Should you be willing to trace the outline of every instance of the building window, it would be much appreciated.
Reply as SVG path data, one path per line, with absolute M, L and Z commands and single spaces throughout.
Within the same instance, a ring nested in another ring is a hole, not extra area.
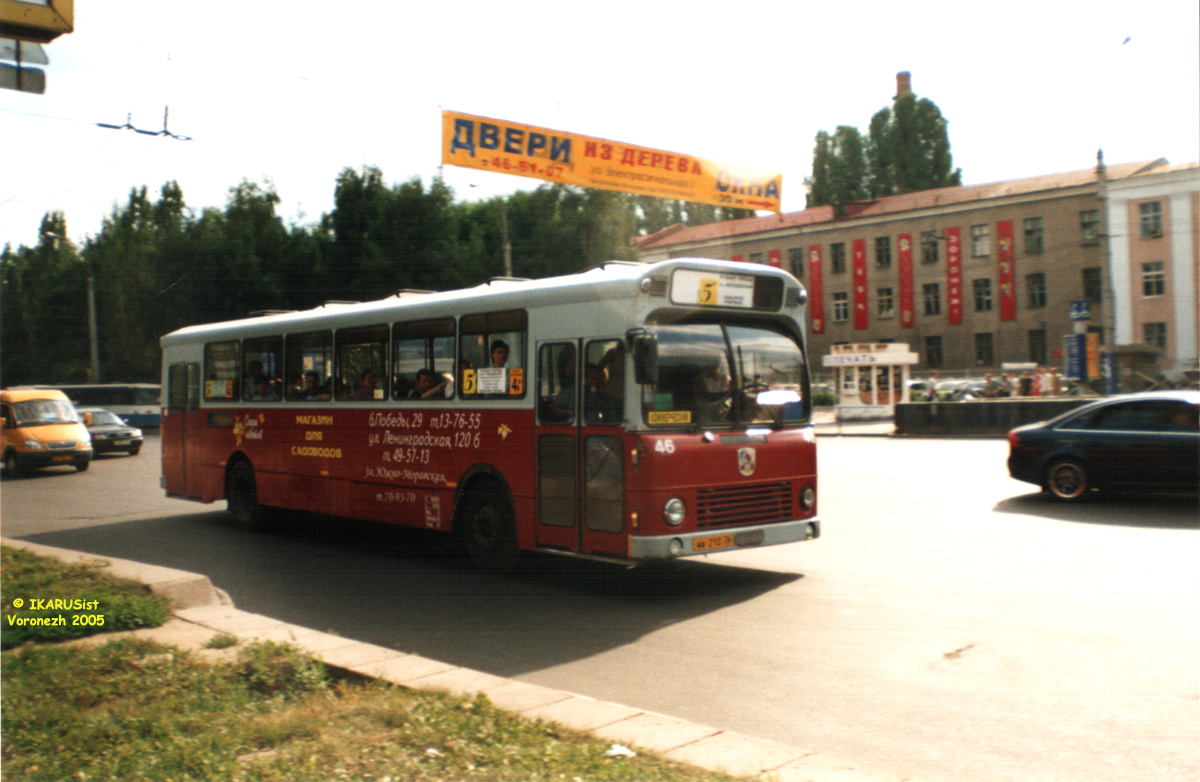
M 1158 238 L 1162 236 L 1162 223 L 1161 202 L 1153 201 L 1139 204 L 1141 238 Z
M 1045 308 L 1047 296 L 1045 277 L 1044 273 L 1034 273 L 1026 276 L 1026 284 L 1028 300 L 1028 306 L 1031 308 Z
M 833 303 L 833 322 L 838 323 L 848 322 L 849 318 L 849 293 L 841 292 L 843 293 L 834 293 L 832 297 Z
M 1083 289 L 1083 297 L 1088 301 L 1094 303 L 1100 303 L 1102 300 L 1102 272 L 1100 267 L 1088 267 L 1082 269 Z
M 991 280 L 987 278 L 973 280 L 974 303 L 976 312 L 987 312 L 992 310 L 992 291 Z
M 924 315 L 939 315 L 941 312 L 940 299 L 940 284 L 937 283 L 923 284 Z
M 830 247 L 830 261 L 831 265 L 830 270 L 833 273 L 841 273 L 846 271 L 846 255 L 844 243 L 833 243 Z
M 975 356 L 977 365 L 984 366 L 991 366 L 994 362 L 994 342 L 992 333 L 977 333 L 974 335 L 975 343 Z
M 1026 255 L 1039 254 L 1044 250 L 1043 233 L 1043 219 L 1039 217 L 1037 218 L 1026 218 L 1024 221 L 1024 251 Z
M 876 268 L 889 268 L 892 262 L 891 257 L 891 250 L 890 237 L 876 237 L 875 244 Z
M 1045 329 L 1036 329 L 1028 331 L 1029 361 L 1041 365 L 1047 364 L 1047 334 Z
M 803 248 L 790 248 L 788 251 L 788 260 L 791 266 L 793 274 L 798 278 L 802 278 L 804 273 L 804 268 L 805 252 Z
M 939 259 L 939 250 L 937 237 L 931 232 L 922 235 L 921 245 L 922 247 L 922 257 L 924 263 L 936 263 Z
M 942 344 L 942 338 L 939 336 L 930 336 L 924 338 L 924 343 L 925 363 L 928 368 L 939 368 L 943 365 Z
M 1100 215 L 1099 210 L 1085 210 L 1080 212 L 1081 243 L 1085 245 L 1094 245 L 1098 243 L 1100 235 Z
M 1144 343 L 1149 346 L 1157 348 L 1164 351 L 1167 349 L 1167 324 L 1163 322 L 1143 323 Z
M 881 318 L 890 318 L 895 316 L 895 304 L 893 288 L 888 287 L 877 288 L 877 316 Z
M 1161 261 L 1142 263 L 1142 275 L 1143 297 L 1157 297 L 1165 294 L 1165 284 L 1164 263 Z
M 750 253 L 749 259 L 751 264 L 757 264 L 762 265 L 764 262 L 764 258 L 763 253 Z
M 977 258 L 988 257 L 990 254 L 990 226 L 986 224 L 971 226 L 971 237 L 972 257 Z

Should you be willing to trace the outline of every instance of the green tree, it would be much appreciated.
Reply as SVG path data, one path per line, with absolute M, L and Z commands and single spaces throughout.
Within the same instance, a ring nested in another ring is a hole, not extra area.
M 839 126 L 833 136 L 824 131 L 817 133 L 812 162 L 812 176 L 806 180 L 807 206 L 842 204 L 864 199 L 957 185 L 961 184 L 961 169 L 953 168 L 946 121 L 934 102 L 907 92 L 895 97 L 892 105 L 881 110 L 872 117 L 866 140 L 855 127 Z
M 87 339 L 86 275 L 78 251 L 68 237 L 65 216 L 58 211 L 45 214 L 40 226 L 38 244 L 32 248 L 22 246 L 14 250 L 6 246 L 0 256 L 0 296 L 3 305 L 0 332 L 0 354 L 4 359 L 2 383 L 8 385 L 35 383 L 82 382 L 88 379 L 89 361 Z
M 879 196 L 961 185 L 961 170 L 953 167 L 947 124 L 936 104 L 925 98 L 918 99 L 910 92 L 896 97 L 891 107 L 883 109 L 872 118 L 870 129 L 871 195 Z

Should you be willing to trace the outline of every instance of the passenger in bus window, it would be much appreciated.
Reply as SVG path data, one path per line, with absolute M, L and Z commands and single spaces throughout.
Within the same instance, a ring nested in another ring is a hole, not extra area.
M 362 375 L 359 381 L 357 389 L 349 398 L 356 401 L 369 400 L 374 400 L 376 397 L 376 372 L 372 369 L 367 369 Z
M 431 369 L 420 369 L 416 375 L 417 387 L 410 393 L 410 397 L 423 398 L 436 398 L 445 396 L 449 379 L 443 375 L 440 379 Z
M 254 392 L 250 397 L 250 401 L 278 401 L 279 398 L 274 389 L 270 378 L 260 374 L 255 380 Z
M 491 366 L 494 368 L 504 368 L 509 358 L 510 348 L 503 340 L 496 340 L 491 343 L 490 353 L 491 357 Z
M 309 371 L 304 373 L 303 379 L 304 385 L 297 397 L 302 400 L 327 400 L 331 397 L 327 390 L 322 387 L 319 374 L 314 371 Z

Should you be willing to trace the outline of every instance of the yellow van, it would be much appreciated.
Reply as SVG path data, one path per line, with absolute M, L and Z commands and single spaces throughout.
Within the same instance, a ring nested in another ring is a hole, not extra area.
M 72 404 L 63 392 L 52 389 L 24 388 L 17 387 L 0 391 L 0 411 L 4 425 L 0 433 L 0 447 L 4 470 L 11 476 L 29 469 L 57 465 L 72 465 L 79 471 L 87 470 L 93 455 L 91 437 Z

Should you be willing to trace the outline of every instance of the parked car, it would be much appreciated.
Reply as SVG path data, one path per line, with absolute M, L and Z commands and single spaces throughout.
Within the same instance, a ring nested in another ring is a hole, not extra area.
M 114 413 L 104 408 L 90 407 L 77 408 L 79 413 L 91 435 L 93 452 L 97 454 L 116 451 L 124 451 L 132 456 L 138 454 L 144 441 L 142 429 L 131 426 Z
M 1084 405 L 1050 420 L 1018 427 L 1009 432 L 1008 470 L 1013 478 L 1037 485 L 1060 500 L 1078 500 L 1094 490 L 1200 493 L 1200 391 L 1160 391 L 1111 397 Z

